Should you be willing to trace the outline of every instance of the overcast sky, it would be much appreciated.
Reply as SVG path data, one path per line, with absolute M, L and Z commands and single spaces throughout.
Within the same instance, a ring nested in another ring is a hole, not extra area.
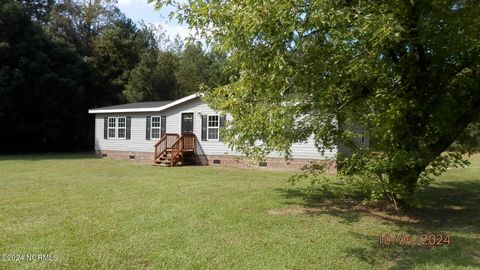
M 147 4 L 147 0 L 118 0 L 118 6 L 126 16 L 132 19 L 133 21 L 138 22 L 142 20 L 146 23 L 152 23 L 157 25 L 161 25 L 166 32 L 168 36 L 172 39 L 177 33 L 183 38 L 187 37 L 189 33 L 187 25 L 179 25 L 175 19 L 169 20 L 168 16 L 172 8 L 170 7 L 163 7 L 160 11 L 156 10 L 152 4 Z

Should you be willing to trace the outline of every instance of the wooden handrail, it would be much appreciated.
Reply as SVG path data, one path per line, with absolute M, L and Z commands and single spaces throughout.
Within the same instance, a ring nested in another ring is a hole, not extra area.
M 170 133 L 166 133 L 154 146 L 154 157 L 153 162 L 156 163 L 157 158 L 164 154 L 171 145 L 171 138 L 178 138 L 179 136 L 178 134 Z
M 154 156 L 153 160 L 154 164 L 155 164 L 158 157 L 165 151 L 166 151 L 166 147 L 162 147 L 166 141 L 167 136 L 165 134 L 154 146 Z
M 196 144 L 196 138 L 194 134 L 185 134 L 181 135 L 169 133 L 163 136 L 154 146 L 154 163 L 156 163 L 158 158 L 160 157 L 170 149 L 171 151 L 171 155 L 170 159 L 171 161 L 171 165 L 174 166 L 180 161 L 183 156 L 183 152 L 186 150 L 195 150 Z
M 195 135 L 193 134 L 184 134 L 179 137 L 171 147 L 172 151 L 172 166 L 175 166 L 178 162 L 184 150 L 195 150 Z
M 175 166 L 177 164 L 180 154 L 183 149 L 183 135 L 181 135 L 175 142 L 172 146 L 171 148 L 172 150 L 172 158 L 171 162 L 172 166 Z
M 162 139 L 161 137 L 160 139 L 154 146 L 154 147 L 158 146 L 165 137 L 169 136 L 173 136 L 177 138 L 179 137 L 179 135 L 174 133 L 166 133 L 163 137 L 162 135 Z

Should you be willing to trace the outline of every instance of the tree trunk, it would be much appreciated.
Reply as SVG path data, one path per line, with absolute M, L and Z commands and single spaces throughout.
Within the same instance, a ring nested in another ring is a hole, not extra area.
M 419 165 L 415 167 L 411 168 L 406 168 L 393 171 L 389 174 L 389 185 L 394 188 L 393 193 L 399 204 L 399 205 L 404 207 L 409 205 L 408 198 L 414 195 L 417 189 L 418 185 L 417 185 L 419 177 L 422 172 L 428 164 L 426 165 Z

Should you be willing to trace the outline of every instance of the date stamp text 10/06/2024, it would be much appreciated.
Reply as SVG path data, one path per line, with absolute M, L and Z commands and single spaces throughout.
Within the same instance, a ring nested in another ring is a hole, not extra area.
M 402 246 L 411 246 L 436 247 L 453 244 L 450 235 L 436 234 L 410 235 L 411 234 L 393 234 L 385 233 L 379 235 L 378 240 L 380 245 L 385 246 L 393 246 L 397 245 Z

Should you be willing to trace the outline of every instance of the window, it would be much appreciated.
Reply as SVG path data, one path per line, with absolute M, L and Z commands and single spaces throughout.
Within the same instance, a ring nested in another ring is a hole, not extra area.
M 207 139 L 210 140 L 218 140 L 219 138 L 219 115 L 208 115 L 207 120 Z
M 126 117 L 118 117 L 117 120 L 117 138 L 120 139 L 125 139 L 126 137 Z
M 110 117 L 112 118 L 108 118 L 108 139 L 112 139 L 116 138 L 116 118 L 114 117 Z
M 110 139 L 126 139 L 126 117 L 109 117 L 108 119 L 108 123 L 107 138 Z
M 152 118 L 151 116 L 151 138 L 154 139 L 159 139 L 161 135 L 161 117 L 157 116 L 153 116 Z

